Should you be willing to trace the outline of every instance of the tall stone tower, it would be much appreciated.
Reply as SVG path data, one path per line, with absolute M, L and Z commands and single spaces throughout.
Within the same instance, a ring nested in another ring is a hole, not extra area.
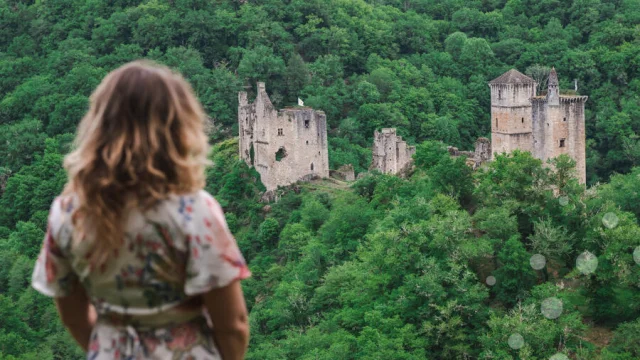
M 257 85 L 257 95 L 254 103 L 248 103 L 246 92 L 240 92 L 238 97 L 239 101 L 238 113 L 239 131 L 239 144 L 240 158 L 259 172 L 263 183 L 268 190 L 291 184 L 309 175 L 329 177 L 329 169 L 326 116 L 323 111 L 316 111 L 307 107 L 286 108 L 278 111 L 273 106 L 265 89 L 265 84 L 260 81 Z
M 412 162 L 412 157 L 416 150 L 415 146 L 407 146 L 407 143 L 401 137 L 396 135 L 396 128 L 383 128 L 380 132 L 374 131 L 374 139 L 371 168 L 376 169 L 384 173 L 396 174 L 406 169 Z
M 532 107 L 530 99 L 536 95 L 536 84 L 534 80 L 514 69 L 512 69 L 488 83 L 491 89 L 491 148 L 493 152 L 491 157 L 493 160 L 493 153 L 507 153 L 517 149 L 532 151 Z
M 561 95 L 559 88 L 558 76 L 554 67 L 549 74 L 548 89 L 546 95 L 531 98 L 532 108 L 533 142 L 532 155 L 544 161 L 562 154 L 567 154 L 576 161 L 576 170 L 580 183 L 586 183 L 586 164 L 585 157 L 586 137 L 584 108 L 588 97 L 575 95 Z

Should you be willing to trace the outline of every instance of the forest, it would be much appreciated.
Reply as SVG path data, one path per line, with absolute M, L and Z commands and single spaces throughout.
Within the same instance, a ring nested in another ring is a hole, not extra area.
M 250 312 L 251 340 L 247 359 L 571 359 L 630 360 L 640 358 L 640 57 L 640 0 L 0 0 L 0 359 L 80 359 L 85 356 L 64 330 L 51 300 L 29 287 L 32 268 L 44 236 L 49 206 L 67 180 L 61 161 L 71 148 L 76 126 L 88 107 L 88 96 L 108 72 L 133 59 L 148 58 L 180 71 L 191 84 L 209 116 L 212 166 L 207 169 L 207 190 L 217 198 L 254 276 L 242 283 Z M 530 75 L 554 65 L 563 89 L 573 89 L 577 79 L 579 94 L 586 95 L 587 185 L 574 180 L 574 161 L 562 156 L 545 165 L 524 151 L 500 156 L 476 172 L 461 158 L 450 158 L 446 144 L 470 151 L 478 136 L 490 137 L 490 97 L 487 82 L 513 67 Z M 260 201 L 264 188 L 257 173 L 238 159 L 237 92 L 254 90 L 256 81 L 264 81 L 276 108 L 295 104 L 298 98 L 327 114 L 330 168 L 352 163 L 360 178 L 351 183 L 326 179 L 279 189 L 279 201 L 267 204 Z M 405 178 L 368 171 L 374 129 L 394 126 L 405 140 L 417 146 L 414 171 Z

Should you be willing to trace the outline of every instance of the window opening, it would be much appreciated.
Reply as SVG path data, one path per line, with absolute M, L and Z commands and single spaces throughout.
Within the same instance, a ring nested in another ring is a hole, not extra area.
M 564 117 L 563 120 L 565 123 L 567 121 L 566 117 Z
M 502 90 L 498 90 L 498 98 L 501 99 L 502 99 Z
M 524 123 L 524 119 L 523 116 L 521 119 L 521 123 Z
M 278 151 L 275 153 L 275 157 L 276 161 L 280 161 L 287 156 L 287 153 L 284 147 L 280 147 Z
M 308 139 L 306 142 L 306 145 L 310 144 L 309 143 Z
M 498 120 L 496 117 L 495 122 L 496 129 L 498 126 Z
M 277 133 L 278 136 L 283 136 L 283 130 L 282 128 L 278 128 Z
M 311 171 L 315 170 L 314 169 L 314 165 L 315 164 L 311 163 L 310 168 Z
M 309 128 L 310 122 L 310 120 L 304 120 L 304 124 L 305 128 Z
M 565 139 L 560 139 L 560 142 L 559 147 L 561 148 L 565 147 Z

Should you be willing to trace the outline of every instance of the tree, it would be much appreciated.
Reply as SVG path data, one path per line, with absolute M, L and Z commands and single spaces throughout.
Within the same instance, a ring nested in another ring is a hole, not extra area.
M 607 349 L 610 353 L 623 354 L 632 357 L 636 357 L 640 356 L 640 319 L 630 322 L 620 324 L 616 330 Z
M 302 90 L 310 81 L 310 74 L 308 68 L 300 55 L 295 53 L 289 58 L 285 72 L 285 79 L 287 87 L 287 92 L 288 96 L 287 98 L 288 102 L 292 103 L 297 100 L 298 96 Z
M 313 231 L 317 231 L 322 225 L 329 217 L 330 212 L 323 204 L 316 200 L 312 198 L 306 198 L 302 205 L 301 210 L 301 217 L 302 223 L 308 228 Z
M 527 292 L 534 284 L 536 277 L 529 263 L 531 257 L 522 244 L 517 235 L 507 240 L 497 256 L 500 267 L 494 271 L 496 280 L 496 284 L 493 290 L 498 300 L 509 306 L 513 306 L 527 297 Z
M 542 94 L 546 91 L 548 87 L 547 82 L 550 71 L 550 67 L 536 64 L 529 67 L 525 70 L 525 73 L 532 78 L 536 82 L 537 90 L 537 94 Z
M 272 218 L 266 218 L 259 228 L 259 241 L 263 247 L 273 247 L 277 244 L 278 240 L 278 236 L 280 232 L 280 226 L 276 220 Z

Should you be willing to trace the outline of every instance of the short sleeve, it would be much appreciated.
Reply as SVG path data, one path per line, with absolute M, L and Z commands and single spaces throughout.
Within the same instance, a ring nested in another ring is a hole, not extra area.
M 184 291 L 188 295 L 194 295 L 204 293 L 210 290 L 227 286 L 234 281 L 248 278 L 251 274 L 233 236 L 228 228 L 222 208 L 216 200 L 205 191 L 201 191 L 194 202 L 191 223 L 187 229 L 186 240 L 189 253 L 186 266 L 187 278 Z
M 61 203 L 58 197 L 53 203 L 49 213 L 47 230 L 40 253 L 36 262 L 32 277 L 32 286 L 39 292 L 47 296 L 54 297 L 63 297 L 69 295 L 78 279 L 71 266 L 69 260 L 60 247 L 56 239 L 56 236 L 62 226 L 62 218 Z

